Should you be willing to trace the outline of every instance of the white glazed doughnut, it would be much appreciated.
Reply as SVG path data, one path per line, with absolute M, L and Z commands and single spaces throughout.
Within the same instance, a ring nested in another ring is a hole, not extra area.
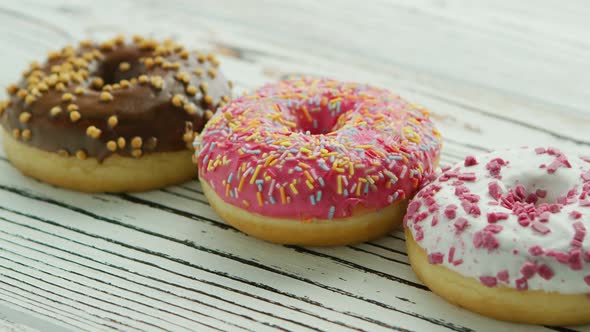
M 431 289 L 451 302 L 488 316 L 513 321 L 551 325 L 590 323 L 590 300 L 586 297 L 590 292 L 590 244 L 585 240 L 587 229 L 590 225 L 590 159 L 573 154 L 563 153 L 554 148 L 520 148 L 466 158 L 463 164 L 447 169 L 434 181 L 422 189 L 409 205 L 405 221 L 410 260 L 415 271 Z

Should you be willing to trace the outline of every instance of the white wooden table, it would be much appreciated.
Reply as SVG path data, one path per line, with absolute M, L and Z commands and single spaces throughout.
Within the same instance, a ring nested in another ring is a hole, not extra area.
M 430 108 L 445 139 L 442 162 L 449 165 L 467 155 L 501 147 L 548 144 L 590 150 L 590 22 L 590 8 L 585 0 L 489 1 L 450 0 L 302 1 L 238 0 L 182 1 L 64 0 L 1 0 L 0 5 L 0 86 L 16 81 L 29 60 L 42 59 L 49 50 L 86 38 L 107 38 L 119 33 L 137 33 L 159 37 L 172 37 L 193 47 L 215 51 L 221 55 L 223 72 L 237 83 L 238 93 L 291 74 L 318 75 L 371 83 L 398 91 L 402 96 Z M 403 237 L 400 231 L 373 242 L 345 247 L 320 249 L 273 245 L 250 238 L 223 224 L 208 205 L 196 181 L 148 193 L 125 195 L 86 195 L 62 190 L 22 177 L 1 154 L 0 159 L 0 331 L 94 331 L 98 330 L 201 331 L 207 330 L 372 331 L 590 331 L 590 327 L 561 328 L 515 325 L 485 318 L 446 304 L 418 281 L 408 264 Z

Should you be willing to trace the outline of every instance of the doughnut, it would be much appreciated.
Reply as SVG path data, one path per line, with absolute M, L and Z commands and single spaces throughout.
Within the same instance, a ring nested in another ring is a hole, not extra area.
M 590 323 L 590 245 L 586 240 L 586 231 L 590 224 L 590 159 L 573 152 L 564 152 L 552 147 L 529 148 L 525 147 L 466 157 L 464 162 L 444 170 L 436 179 L 419 191 L 409 204 L 404 221 L 408 254 L 412 267 L 422 281 L 433 291 L 450 302 L 483 315 L 502 320 L 524 323 L 550 325 L 570 325 Z
M 182 182 L 197 175 L 191 160 L 193 139 L 216 110 L 230 100 L 231 85 L 218 70 L 219 62 L 214 55 L 190 52 L 181 45 L 169 40 L 161 42 L 136 36 L 128 43 L 122 36 L 99 44 L 85 40 L 76 48 L 68 45 L 59 51 L 50 53 L 44 64 L 33 62 L 23 74 L 23 80 L 6 88 L 10 98 L 0 104 L 3 133 L 2 139 L 8 159 L 24 174 L 54 185 L 86 192 L 113 192 L 142 191 Z
M 401 223 L 408 200 L 436 167 L 441 144 L 439 132 L 435 129 L 425 109 L 407 102 L 391 92 L 366 85 L 323 79 L 304 78 L 282 81 L 262 87 L 253 93 L 230 102 L 215 115 L 195 141 L 196 155 L 202 188 L 213 208 L 224 220 L 238 229 L 255 237 L 276 243 L 320 246 L 337 245 L 366 241 L 382 235 Z

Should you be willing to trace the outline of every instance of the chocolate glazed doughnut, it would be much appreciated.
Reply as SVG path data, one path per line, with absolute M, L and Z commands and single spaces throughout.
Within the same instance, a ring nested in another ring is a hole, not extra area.
M 98 45 L 89 41 L 81 42 L 78 48 L 68 47 L 50 54 L 45 64 L 32 63 L 20 82 L 8 87 L 9 98 L 0 105 L 3 130 L 3 141 L 7 155 L 11 162 L 25 174 L 55 185 L 87 192 L 114 192 L 147 190 L 184 181 L 196 175 L 196 169 L 191 162 L 192 141 L 215 111 L 230 100 L 231 84 L 218 71 L 219 61 L 211 54 L 192 53 L 172 41 L 159 42 L 134 36 L 132 43 L 126 43 L 122 36 Z

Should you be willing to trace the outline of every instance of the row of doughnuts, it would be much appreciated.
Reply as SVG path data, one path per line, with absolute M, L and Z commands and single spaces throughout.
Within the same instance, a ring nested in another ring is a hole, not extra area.
M 186 181 L 197 175 L 213 209 L 228 223 L 250 235 L 275 243 L 306 245 L 342 245 L 375 239 L 404 222 L 410 263 L 421 280 L 435 292 L 454 304 L 497 319 L 550 325 L 590 323 L 586 294 L 590 293 L 590 254 L 584 244 L 590 213 L 590 159 L 553 148 L 521 148 L 468 157 L 462 163 L 436 172 L 441 150 L 441 136 L 432 123 L 428 111 L 386 90 L 367 85 L 326 79 L 297 78 L 267 85 L 231 101 L 231 81 L 224 79 L 215 55 L 191 51 L 171 40 L 161 42 L 137 36 L 128 42 L 122 36 L 102 43 L 88 41 L 50 53 L 44 64 L 32 63 L 19 82 L 7 88 L 9 98 L 0 104 L 3 143 L 8 158 L 22 173 L 61 187 L 88 192 L 123 192 L 148 190 Z

